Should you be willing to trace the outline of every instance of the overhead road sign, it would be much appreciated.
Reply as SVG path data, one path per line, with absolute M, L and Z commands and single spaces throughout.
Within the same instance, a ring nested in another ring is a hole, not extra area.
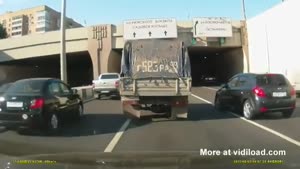
M 150 19 L 136 20 L 132 20 L 124 21 L 124 32 L 123 36 L 125 40 L 129 40 L 148 39 L 169 38 L 177 38 L 177 28 L 176 19 L 170 18 L 166 18 L 168 19 Z
M 201 18 L 194 18 L 193 21 L 193 36 L 196 37 L 232 37 L 232 23 L 230 18 L 222 17 L 203 17 Z

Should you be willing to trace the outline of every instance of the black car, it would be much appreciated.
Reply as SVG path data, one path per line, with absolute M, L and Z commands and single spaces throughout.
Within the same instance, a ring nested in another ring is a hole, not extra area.
M 64 120 L 68 118 L 73 118 L 79 120 L 83 113 L 83 103 L 80 97 L 77 93 L 77 90 L 72 90 L 68 85 L 64 84 L 61 80 L 48 78 L 34 78 L 30 79 L 27 79 L 16 81 L 5 93 L 0 100 L 0 124 L 8 127 L 12 125 L 15 126 L 24 128 L 41 127 L 51 132 L 55 132 L 59 130 Z
M 6 83 L 2 85 L 0 87 L 0 96 L 4 94 L 13 83 Z
M 253 119 L 256 115 L 265 113 L 274 112 L 282 112 L 283 117 L 289 118 L 293 113 L 296 103 L 296 94 L 295 90 L 285 76 L 281 74 L 252 74 L 249 73 L 245 74 L 240 74 L 236 75 L 230 79 L 228 83 L 223 85 L 217 92 L 215 98 L 215 106 L 217 110 L 224 110 L 228 109 L 234 111 L 243 112 L 244 117 L 248 119 Z

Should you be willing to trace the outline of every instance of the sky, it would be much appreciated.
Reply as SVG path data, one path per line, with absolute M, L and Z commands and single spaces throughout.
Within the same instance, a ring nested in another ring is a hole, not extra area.
M 241 0 L 67 0 L 67 16 L 71 18 L 85 26 L 97 24 L 121 24 L 125 20 L 152 18 L 175 18 L 178 20 L 192 20 L 193 17 L 229 17 L 234 20 L 238 20 L 242 18 Z M 61 11 L 61 0 L 0 0 L 0 15 L 8 11 L 15 11 L 41 5 L 46 5 L 58 11 Z M 278 4 L 283 0 L 245 0 L 247 17 L 249 18 L 253 17 Z

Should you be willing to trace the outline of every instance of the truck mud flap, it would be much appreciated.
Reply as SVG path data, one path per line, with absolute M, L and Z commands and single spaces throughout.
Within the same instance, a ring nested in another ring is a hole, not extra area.
M 171 114 L 170 120 L 171 119 L 187 119 L 188 117 L 188 107 L 172 107 Z
M 122 100 L 122 107 L 124 115 L 125 115 L 130 118 L 140 118 L 141 116 L 141 111 L 134 108 L 134 105 L 138 105 L 138 101 L 134 100 Z

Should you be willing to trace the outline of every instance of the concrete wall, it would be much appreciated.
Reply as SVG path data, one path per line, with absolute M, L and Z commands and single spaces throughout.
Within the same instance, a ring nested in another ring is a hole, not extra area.
M 113 25 L 100 25 L 96 26 L 90 27 L 88 29 L 88 38 L 89 36 L 88 45 L 88 51 L 91 57 L 93 64 L 93 75 L 94 79 L 97 79 L 100 74 L 103 73 L 108 72 L 108 68 L 109 66 L 108 64 L 110 53 L 112 49 L 112 33 Z
M 179 21 L 177 22 L 178 34 L 178 38 L 183 41 L 184 41 L 187 46 L 190 46 L 192 41 L 193 33 L 193 25 L 192 21 Z M 241 21 L 232 21 L 233 31 L 233 37 L 229 38 L 228 39 L 227 37 L 225 42 L 222 46 L 225 47 L 238 47 L 242 45 L 241 38 L 241 29 L 240 31 L 241 25 Z M 123 25 L 117 25 L 116 29 L 112 35 L 113 35 L 112 46 L 113 49 L 122 49 L 124 44 L 123 33 Z M 216 45 L 213 43 L 209 43 L 208 46 L 220 46 L 218 42 Z M 209 37 L 208 39 L 204 37 L 202 37 L 203 41 L 209 40 Z M 196 45 L 200 45 L 202 44 L 198 44 Z
M 67 41 L 66 50 L 67 53 L 72 53 L 88 51 L 89 55 L 91 56 L 93 67 L 93 78 L 96 79 L 101 73 L 110 72 L 119 72 L 120 66 L 119 67 L 120 62 L 119 53 L 111 49 L 122 49 L 124 44 L 123 35 L 123 25 L 117 26 L 107 24 L 105 25 L 100 25 L 84 28 L 68 29 L 66 32 L 66 37 Z M 55 31 L 39 34 L 34 34 L 13 39 L 0 40 L 0 62 L 2 62 L 27 58 L 54 55 L 59 55 L 60 51 L 60 31 Z M 192 41 L 192 21 L 177 21 L 178 29 L 178 38 L 185 42 L 186 46 L 190 46 Z M 232 38 L 227 38 L 226 41 L 222 46 L 241 46 L 240 34 L 239 29 L 240 25 L 240 21 L 234 21 L 232 22 L 234 33 Z
M 300 0 L 287 0 L 271 9 L 251 19 L 247 22 L 248 28 L 249 47 L 250 63 L 250 72 L 268 72 L 270 69 L 270 72 L 288 74 L 286 73 L 292 70 L 296 70 L 299 71 L 299 62 L 297 62 L 300 35 L 299 31 L 300 29 L 299 18 L 300 12 L 299 8 L 300 4 Z
M 60 33 L 61 32 L 57 31 L 50 32 L 41 34 L 34 34 L 17 38 L 12 38 L 8 39 L 0 40 L 0 62 L 19 59 L 52 55 L 60 53 Z M 66 47 L 66 52 L 69 53 L 79 52 L 83 51 L 87 51 L 87 44 L 88 46 L 87 40 L 88 40 L 86 28 L 79 28 L 75 29 L 70 29 L 66 31 L 66 38 L 67 42 Z

